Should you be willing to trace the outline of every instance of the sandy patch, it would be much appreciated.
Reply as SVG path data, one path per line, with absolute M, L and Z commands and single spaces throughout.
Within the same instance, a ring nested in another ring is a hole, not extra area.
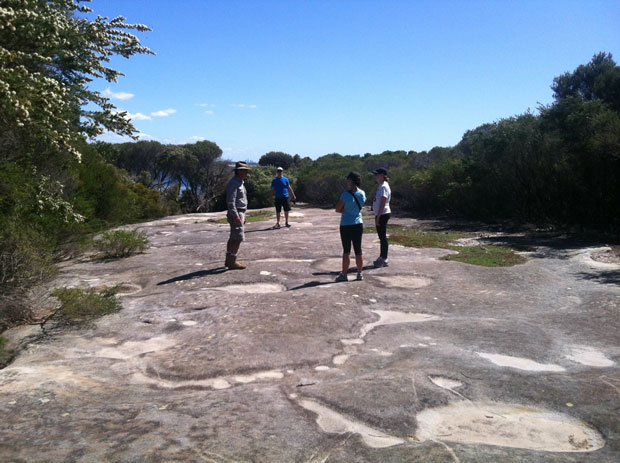
M 594 451 L 604 446 L 605 442 L 598 432 L 575 418 L 559 413 L 527 406 L 496 403 L 479 403 L 459 402 L 448 406 L 425 410 L 417 415 L 418 428 L 415 435 L 422 440 L 437 440 L 473 444 L 483 444 L 551 452 L 577 452 Z
M 562 367 L 554 364 L 542 364 L 526 358 L 515 357 L 497 354 L 494 354 L 475 352 L 481 357 L 486 359 L 499 366 L 512 368 L 529 371 L 546 372 L 562 372 L 566 370 Z

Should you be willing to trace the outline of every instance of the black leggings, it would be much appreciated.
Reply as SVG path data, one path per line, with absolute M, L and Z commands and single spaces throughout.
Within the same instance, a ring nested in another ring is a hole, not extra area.
M 387 224 L 392 214 L 388 213 L 386 214 L 382 214 L 379 219 L 379 223 L 376 227 L 380 242 L 380 255 L 385 261 L 388 257 L 388 249 L 387 228 Z
M 362 246 L 363 224 L 356 224 L 352 225 L 340 226 L 340 233 L 343 249 L 343 254 L 350 254 L 351 250 L 351 242 L 353 245 L 355 255 L 362 255 Z

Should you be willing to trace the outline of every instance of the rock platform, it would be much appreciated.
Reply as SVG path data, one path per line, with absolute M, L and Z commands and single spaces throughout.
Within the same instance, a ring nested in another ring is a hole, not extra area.
M 195 214 L 166 218 L 137 226 L 148 234 L 152 246 L 143 254 L 120 260 L 78 259 L 64 263 L 54 286 L 96 287 L 121 285 L 122 312 L 99 319 L 93 329 L 63 329 L 33 340 L 0 375 L 0 462 L 292 462 L 315 463 L 352 462 L 620 462 L 620 264 L 594 261 L 591 256 L 601 248 L 563 248 L 537 247 L 526 264 L 504 268 L 487 268 L 438 259 L 450 251 L 390 246 L 390 267 L 370 268 L 379 248 L 375 234 L 364 234 L 365 280 L 333 283 L 340 266 L 339 216 L 331 210 L 296 208 L 291 217 L 292 228 L 272 230 L 269 222 L 250 223 L 239 256 L 249 269 L 229 272 L 222 267 L 229 226 L 213 222 L 223 214 Z

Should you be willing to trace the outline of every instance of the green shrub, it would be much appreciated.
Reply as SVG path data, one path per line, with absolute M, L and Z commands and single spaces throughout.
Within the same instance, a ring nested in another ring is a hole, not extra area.
M 98 317 L 118 312 L 122 309 L 122 305 L 116 297 L 117 288 L 115 287 L 98 292 L 94 289 L 62 288 L 57 289 L 52 292 L 52 296 L 56 297 L 61 303 L 60 308 L 49 318 L 61 323 L 71 325 L 82 325 L 87 324 Z
M 114 258 L 127 257 L 131 255 L 145 251 L 148 247 L 149 241 L 145 232 L 135 230 L 113 230 L 103 233 L 100 239 L 94 241 L 94 245 L 99 251 L 103 252 L 106 257 Z
M 0 337 L 0 368 L 1 368 L 8 362 L 8 358 L 9 356 L 5 349 L 6 343 L 7 345 L 7 341 L 4 337 Z

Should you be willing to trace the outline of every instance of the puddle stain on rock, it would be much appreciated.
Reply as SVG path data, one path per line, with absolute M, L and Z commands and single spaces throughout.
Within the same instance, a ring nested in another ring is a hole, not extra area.
M 422 441 L 426 440 L 430 441 L 437 440 L 470 444 L 481 444 L 553 452 L 581 452 L 592 451 L 602 448 L 605 444 L 603 437 L 596 431 L 579 420 L 567 415 L 543 409 L 527 406 L 485 402 L 460 402 L 446 406 L 424 410 L 416 416 L 418 427 L 416 434 Z
M 433 281 L 431 278 L 418 276 L 398 275 L 392 275 L 388 276 L 379 276 L 373 277 L 386 286 L 391 287 L 413 289 L 419 289 L 431 285 Z
M 580 364 L 588 366 L 599 367 L 610 367 L 615 364 L 612 360 L 608 359 L 603 353 L 589 346 L 572 346 L 570 355 L 567 355 L 566 358 Z
M 360 334 L 360 339 L 363 339 L 370 331 L 379 326 L 391 325 L 393 324 L 416 323 L 431 321 L 440 320 L 438 316 L 421 313 L 409 313 L 393 311 L 373 310 L 372 312 L 379 316 L 379 320 L 367 324 L 362 327 Z
M 282 379 L 284 376 L 282 372 L 275 370 L 269 370 L 246 375 L 235 375 L 210 378 L 199 380 L 171 380 L 152 377 L 140 372 L 134 373 L 132 379 L 134 383 L 144 384 L 148 384 L 167 389 L 172 389 L 193 387 L 204 388 L 209 388 L 218 390 L 231 388 L 233 383 L 246 384 L 261 380 Z
M 562 367 L 555 364 L 542 364 L 530 359 L 496 354 L 476 352 L 477 355 L 488 360 L 497 365 L 503 367 L 508 367 L 527 371 L 546 372 L 562 372 L 567 371 Z
M 389 435 L 380 431 L 346 417 L 339 413 L 334 411 L 329 408 L 311 400 L 302 400 L 298 403 L 304 408 L 311 411 L 317 415 L 316 421 L 321 430 L 328 433 L 343 434 L 347 432 L 359 434 L 365 445 L 372 448 L 385 448 L 405 443 L 404 439 Z
M 129 359 L 147 353 L 161 351 L 174 346 L 179 342 L 165 335 L 162 335 L 142 341 L 129 341 L 117 346 L 103 348 L 96 353 L 96 356 L 105 358 L 122 359 Z
M 286 287 L 280 284 L 264 283 L 255 283 L 257 284 L 235 285 L 230 285 L 218 287 L 207 288 L 203 288 L 203 291 L 220 291 L 232 294 L 264 294 L 281 292 L 286 291 Z

